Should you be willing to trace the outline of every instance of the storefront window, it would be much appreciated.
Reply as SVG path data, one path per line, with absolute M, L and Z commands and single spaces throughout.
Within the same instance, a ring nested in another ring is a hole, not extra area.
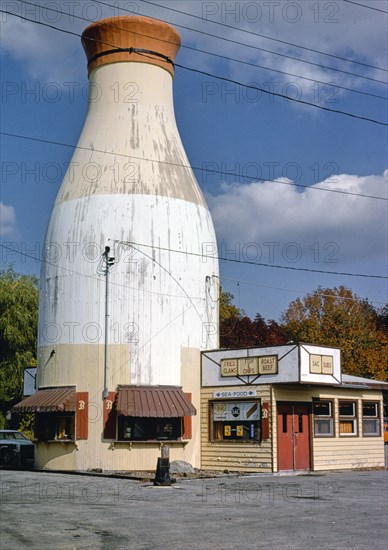
M 182 437 L 182 426 L 183 418 L 154 418 L 132 417 L 128 417 L 120 415 L 118 418 L 118 440 L 127 441 L 167 440 L 176 440 Z
M 260 400 L 254 401 L 220 401 L 211 403 L 211 429 L 210 438 L 214 441 L 259 441 L 261 428 L 260 423 L 261 418 L 260 411 Z
M 365 400 L 362 404 L 362 408 L 363 436 L 380 436 L 380 415 L 379 402 L 367 402 Z
M 315 437 L 329 437 L 334 435 L 333 407 L 332 401 L 328 400 L 313 400 L 314 426 L 314 433 Z
M 355 401 L 345 400 L 339 400 L 339 430 L 340 436 L 352 436 L 357 435 L 357 407 Z
M 40 441 L 56 441 L 54 440 L 65 441 L 74 440 L 75 426 L 75 416 L 74 412 L 63 412 L 59 413 L 36 413 L 36 423 L 35 436 Z

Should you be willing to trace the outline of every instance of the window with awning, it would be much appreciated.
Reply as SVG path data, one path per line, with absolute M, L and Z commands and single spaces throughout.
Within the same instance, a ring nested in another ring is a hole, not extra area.
M 188 420 L 192 416 L 196 414 L 196 409 L 192 404 L 188 395 L 184 393 L 180 387 L 168 386 L 119 386 L 117 392 L 116 409 L 118 417 L 118 440 L 127 441 L 168 440 L 172 441 L 191 437 L 191 431 Z
M 68 411 L 75 412 L 76 408 L 76 391 L 75 387 L 63 387 L 59 388 L 53 388 L 41 389 L 17 404 L 12 408 L 12 412 L 20 413 L 41 412 L 59 412 Z
M 76 392 L 76 388 L 72 386 L 65 387 L 47 388 L 40 389 L 35 393 L 14 406 L 11 412 L 20 413 L 35 413 L 35 436 L 38 441 L 71 441 L 88 438 L 88 392 Z

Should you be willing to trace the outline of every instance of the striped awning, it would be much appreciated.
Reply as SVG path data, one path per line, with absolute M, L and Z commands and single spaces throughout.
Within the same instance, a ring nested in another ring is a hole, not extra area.
M 33 412 L 52 412 L 75 411 L 76 407 L 76 391 L 74 387 L 62 387 L 58 388 L 42 389 L 33 394 L 17 404 L 12 408 L 12 412 L 20 413 Z
M 137 417 L 168 418 L 190 416 L 197 414 L 195 408 L 180 387 L 170 386 L 119 386 L 117 398 L 117 413 L 124 416 Z

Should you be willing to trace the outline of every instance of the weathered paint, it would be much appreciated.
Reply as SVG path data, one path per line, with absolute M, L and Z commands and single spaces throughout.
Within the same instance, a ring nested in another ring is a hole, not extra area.
M 218 261 L 213 257 L 204 257 L 202 252 L 215 249 L 215 233 L 208 209 L 190 166 L 177 129 L 173 107 L 171 74 L 156 65 L 138 62 L 102 64 L 92 71 L 88 114 L 79 141 L 57 197 L 47 231 L 45 248 L 46 262 L 42 265 L 40 301 L 37 388 L 74 384 L 77 390 L 89 393 L 89 432 L 87 441 L 38 445 L 38 465 L 50 468 L 77 469 L 107 469 L 154 468 L 159 448 L 157 443 L 111 444 L 101 441 L 103 430 L 102 400 L 104 367 L 105 287 L 106 278 L 103 252 L 108 245 L 116 260 L 109 271 L 108 391 L 114 391 L 119 384 L 182 385 L 184 391 L 192 393 L 193 404 L 199 409 L 199 352 L 218 346 Z M 199 419 L 195 416 L 192 427 L 192 441 L 172 444 L 172 456 L 199 465 Z
M 209 433 L 210 412 L 210 402 L 215 401 L 214 393 L 220 390 L 218 386 L 201 388 L 201 461 L 203 469 L 226 470 L 248 472 L 278 471 L 277 402 L 300 403 L 312 403 L 314 398 L 329 399 L 334 400 L 335 412 L 335 437 L 314 437 L 311 415 L 310 436 L 310 466 L 313 471 L 380 467 L 384 467 L 384 451 L 383 432 L 378 436 L 363 436 L 361 428 L 362 424 L 362 400 L 379 401 L 381 414 L 380 423 L 382 427 L 382 397 L 380 391 L 361 390 L 330 387 L 287 387 L 258 385 L 260 386 L 247 386 L 243 389 L 254 389 L 257 393 L 255 397 L 261 399 L 262 409 L 264 403 L 270 412 L 269 421 L 270 437 L 259 443 L 211 442 Z M 357 421 L 359 428 L 357 437 L 339 437 L 338 399 L 349 399 L 357 401 Z M 241 391 L 242 385 L 228 387 L 229 391 Z
M 240 443 L 223 441 L 221 442 L 211 442 L 209 434 L 209 422 L 211 421 L 209 412 L 210 402 L 215 401 L 213 394 L 220 388 L 216 387 L 202 388 L 201 397 L 201 416 L 202 420 L 201 435 L 201 463 L 203 469 L 239 471 L 244 472 L 272 472 L 271 455 L 271 439 L 264 439 L 260 442 L 250 442 Z M 270 402 L 270 386 L 261 385 L 256 397 L 261 398 L 261 405 Z M 232 386 L 227 389 L 233 391 L 241 390 L 241 386 Z M 257 389 L 252 386 L 247 386 L 246 389 Z
M 74 442 L 76 443 L 62 441 L 37 444 L 37 467 L 52 469 L 75 470 L 90 470 L 94 469 L 107 471 L 154 470 L 156 466 L 157 458 L 160 454 L 161 442 L 115 442 L 115 436 L 109 439 L 104 439 L 104 419 L 106 402 L 102 398 L 102 375 L 93 384 L 88 375 L 89 368 L 83 369 L 85 378 L 78 384 L 89 389 L 88 416 L 88 439 Z M 183 390 L 189 390 L 192 395 L 191 401 L 199 413 L 200 407 L 199 378 L 200 350 L 184 348 L 182 352 L 182 365 L 181 378 Z M 192 417 L 192 438 L 186 441 L 168 443 L 171 447 L 170 458 L 184 460 L 200 468 L 200 448 L 198 443 L 200 436 L 200 418 L 198 414 Z M 112 398 L 113 392 L 108 397 Z
M 382 399 L 381 392 L 365 390 L 351 390 L 339 388 L 324 388 L 326 387 L 292 389 L 273 387 L 273 410 L 276 411 L 276 401 L 299 402 L 312 402 L 313 398 L 333 399 L 335 407 L 335 437 L 311 437 L 312 448 L 311 452 L 312 460 L 311 468 L 315 471 L 321 470 L 352 469 L 371 467 L 384 467 L 384 452 L 383 435 L 377 436 L 362 436 L 362 400 L 378 401 L 380 405 L 380 411 L 382 415 Z M 358 436 L 346 437 L 339 437 L 338 404 L 338 399 L 351 399 L 357 401 L 357 423 L 359 427 Z M 272 428 L 273 442 L 273 463 L 274 471 L 278 470 L 277 443 L 277 423 L 276 412 L 274 411 Z M 382 426 L 382 417 L 380 422 Z

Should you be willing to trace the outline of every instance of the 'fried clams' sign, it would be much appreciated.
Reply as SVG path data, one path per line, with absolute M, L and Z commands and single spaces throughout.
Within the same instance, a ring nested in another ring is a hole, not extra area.
M 277 355 L 270 355 L 268 356 L 236 358 L 221 359 L 221 376 L 224 377 L 253 376 L 273 374 L 277 374 L 278 370 L 278 359 Z

